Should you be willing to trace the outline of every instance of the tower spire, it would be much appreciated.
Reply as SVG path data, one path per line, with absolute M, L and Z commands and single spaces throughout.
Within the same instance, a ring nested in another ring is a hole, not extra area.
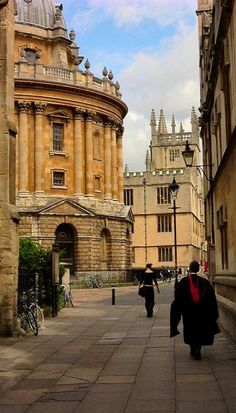
M 175 121 L 175 117 L 176 116 L 172 115 L 172 121 L 171 125 L 172 129 L 172 134 L 175 134 L 175 129 L 176 125 Z
M 167 134 L 168 132 L 167 133 L 167 128 L 165 118 L 163 109 L 161 109 L 160 112 L 160 114 L 158 126 L 158 133 L 161 134 Z

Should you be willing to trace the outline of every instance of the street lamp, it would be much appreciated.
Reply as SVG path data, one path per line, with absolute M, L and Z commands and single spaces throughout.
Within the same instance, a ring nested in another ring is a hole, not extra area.
M 186 144 L 185 149 L 186 150 L 182 151 L 182 155 L 184 159 L 187 168 L 188 167 L 195 167 L 200 168 L 206 178 L 210 183 L 212 179 L 208 177 L 204 169 L 202 168 L 205 166 L 213 166 L 213 164 L 194 165 L 193 166 L 194 150 L 191 149 L 189 145 L 188 140 L 186 140 Z
M 195 167 L 200 168 L 210 185 L 209 186 L 209 197 L 208 206 L 210 202 L 211 226 L 211 244 L 214 245 L 215 243 L 214 222 L 214 208 L 213 201 L 214 203 L 213 194 L 213 186 L 212 184 L 213 180 L 212 171 L 213 163 L 207 164 L 197 165 L 193 165 L 194 150 L 191 149 L 187 140 L 186 143 L 185 149 L 182 153 L 185 163 L 187 167 Z M 209 167 L 209 169 L 210 175 L 208 176 L 203 167 L 207 167 L 205 166 Z M 206 201 L 205 203 L 205 209 L 206 207 Z M 206 215 L 206 209 L 205 211 L 205 217 Z
M 179 186 L 176 182 L 175 177 L 173 177 L 173 181 L 172 182 L 169 186 L 170 195 L 173 201 L 173 207 L 172 207 L 174 215 L 174 242 L 175 260 L 175 289 L 176 287 L 178 282 L 177 267 L 177 245 L 176 226 L 176 208 L 177 210 L 176 204 L 176 200 L 179 188 Z

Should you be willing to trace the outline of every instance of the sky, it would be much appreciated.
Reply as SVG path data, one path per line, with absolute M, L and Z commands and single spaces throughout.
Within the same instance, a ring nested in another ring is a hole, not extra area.
M 63 6 L 63 12 L 68 32 L 73 28 L 76 34 L 75 41 L 80 48 L 80 55 L 85 57 L 80 67 L 83 71 L 86 58 L 90 63 L 90 70 L 96 76 L 102 78 L 102 71 L 105 66 L 112 71 L 115 83 L 118 79 L 123 100 L 128 107 L 128 113 L 124 119 L 123 154 L 124 167 L 127 163 L 129 171 L 144 171 L 146 153 L 149 147 L 151 137 L 150 118 L 151 110 L 154 109 L 158 120 L 161 108 L 165 115 L 168 131 L 171 131 L 171 117 L 175 114 L 176 128 L 178 132 L 181 121 L 186 132 L 190 131 L 190 116 L 192 107 L 195 107 L 198 117 L 199 97 L 199 64 L 197 18 L 196 14 L 197 0 L 62 0 Z

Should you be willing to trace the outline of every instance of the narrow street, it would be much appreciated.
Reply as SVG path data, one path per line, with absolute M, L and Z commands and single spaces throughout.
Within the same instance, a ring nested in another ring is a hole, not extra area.
M 161 293 L 157 298 L 153 319 L 146 318 L 142 297 L 137 296 L 137 286 L 116 288 L 116 304 L 111 306 L 111 288 L 84 290 L 72 290 L 76 307 L 63 309 L 56 318 L 46 319 L 46 328 L 36 337 L 30 334 L 21 338 L 0 338 L 0 413 L 96 413 L 236 413 L 236 346 L 221 333 L 216 338 L 214 346 L 203 349 L 202 361 L 195 361 L 190 358 L 187 347 L 180 336 L 175 339 L 169 339 L 169 305 L 173 296 L 173 283 L 160 285 Z

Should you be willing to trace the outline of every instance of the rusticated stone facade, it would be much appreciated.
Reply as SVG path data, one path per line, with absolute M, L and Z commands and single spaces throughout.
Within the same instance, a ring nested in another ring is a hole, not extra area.
M 0 335 L 11 335 L 15 329 L 16 321 L 16 296 L 18 276 L 18 241 L 17 224 L 19 219 L 15 207 L 15 141 L 16 129 L 13 121 L 14 107 L 14 60 L 13 56 L 14 52 L 14 0 L 0 1 Z
M 124 277 L 131 266 L 130 258 L 132 217 L 129 210 L 123 203 L 123 156 L 122 151 L 123 129 L 123 119 L 127 112 L 127 108 L 121 97 L 119 84 L 113 82 L 113 74 L 104 67 L 102 79 L 95 77 L 90 70 L 90 63 L 86 60 L 84 72 L 80 67 L 83 58 L 79 54 L 79 48 L 75 42 L 75 32 L 71 31 L 68 38 L 61 7 L 56 5 L 54 0 L 42 0 L 29 3 L 26 9 L 24 0 L 17 0 L 18 13 L 15 28 L 16 37 L 15 56 L 15 113 L 18 132 L 17 139 L 17 157 L 16 174 L 17 204 L 21 213 L 20 236 L 31 237 L 45 246 L 49 246 L 56 241 L 65 252 L 64 260 L 70 267 L 73 276 L 82 277 L 88 273 L 102 276 L 111 274 Z

